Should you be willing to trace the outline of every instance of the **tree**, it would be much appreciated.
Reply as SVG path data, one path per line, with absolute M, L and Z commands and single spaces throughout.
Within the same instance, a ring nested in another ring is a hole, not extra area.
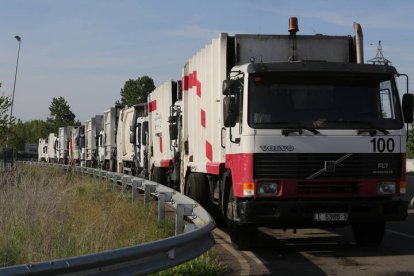
M 59 98 L 53 98 L 51 104 L 49 108 L 50 113 L 50 117 L 46 120 L 52 124 L 53 124 L 55 132 L 60 127 L 74 125 L 75 123 L 75 115 L 70 109 L 70 107 L 64 97 L 60 96 Z
M 7 129 L 10 122 L 9 113 L 9 109 L 11 106 L 11 101 L 9 97 L 4 96 L 0 96 L 0 145 L 1 145 L 5 142 L 7 134 Z
M 148 94 L 154 90 L 155 86 L 152 78 L 148 76 L 142 76 L 136 80 L 130 79 L 125 82 L 124 86 L 121 90 L 120 95 L 121 93 L 121 100 L 116 102 L 116 104 L 132 106 L 138 103 L 143 103 L 147 101 Z
M 40 138 L 47 138 L 49 134 L 54 131 L 51 123 L 41 120 L 34 120 L 23 122 L 21 120 L 17 120 L 17 121 L 11 128 L 9 141 L 11 145 L 15 148 L 20 151 L 24 150 L 26 144 L 37 144 Z

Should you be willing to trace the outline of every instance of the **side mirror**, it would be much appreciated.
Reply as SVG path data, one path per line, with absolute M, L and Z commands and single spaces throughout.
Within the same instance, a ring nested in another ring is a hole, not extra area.
M 223 81 L 223 95 L 227 95 L 231 94 L 231 83 L 230 79 L 227 79 Z
M 230 97 L 225 97 L 223 100 L 223 116 L 224 126 L 227 127 L 234 127 L 236 123 L 237 119 L 238 112 L 236 103 L 234 98 Z
M 169 127 L 169 132 L 170 140 L 176 140 L 178 137 L 178 129 L 177 124 L 170 124 Z
M 137 126 L 133 123 L 131 123 L 130 126 L 130 131 L 134 131 L 136 127 Z
M 143 135 L 142 136 L 142 145 L 147 145 L 148 129 L 148 122 L 144 122 L 142 128 Z
M 134 145 L 136 144 L 136 133 L 135 129 L 134 129 L 130 131 L 130 143 Z
M 412 123 L 413 121 L 414 103 L 414 95 L 410 94 L 404 94 L 403 97 L 402 106 L 404 119 L 405 123 Z
M 169 116 L 169 121 L 168 119 L 169 125 L 169 132 L 170 140 L 176 140 L 178 137 L 178 127 L 177 120 L 178 122 L 177 116 Z

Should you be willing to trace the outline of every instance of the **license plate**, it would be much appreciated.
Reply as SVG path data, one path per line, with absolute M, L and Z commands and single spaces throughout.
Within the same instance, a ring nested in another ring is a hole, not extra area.
M 348 219 L 348 214 L 346 213 L 318 213 L 314 214 L 314 220 L 317 221 L 347 221 Z

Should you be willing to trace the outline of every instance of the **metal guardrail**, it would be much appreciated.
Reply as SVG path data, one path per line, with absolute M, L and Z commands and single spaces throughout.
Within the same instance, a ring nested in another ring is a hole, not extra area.
M 215 224 L 209 213 L 193 200 L 166 186 L 141 178 L 90 168 L 75 166 L 30 162 L 21 163 L 42 166 L 51 165 L 55 167 L 61 167 L 66 170 L 74 170 L 79 173 L 105 179 L 112 182 L 113 188 L 121 182 L 123 190 L 130 185 L 132 189 L 132 201 L 136 200 L 138 190 L 144 191 L 144 200 L 145 204 L 149 203 L 151 196 L 156 196 L 158 200 L 158 219 L 164 219 L 165 213 L 165 204 L 167 203 L 175 208 L 175 235 L 165 239 L 133 246 L 92 254 L 49 261 L 0 268 L 0 275 L 50 275 L 61 274 L 92 275 L 96 274 L 105 275 L 121 274 L 126 275 L 142 275 L 163 270 L 188 261 L 202 254 L 215 244 L 211 234 Z

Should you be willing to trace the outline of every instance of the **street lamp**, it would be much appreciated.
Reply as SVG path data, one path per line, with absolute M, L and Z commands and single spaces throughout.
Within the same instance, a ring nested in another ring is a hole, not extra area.
M 12 121 L 13 108 L 15 91 L 17 76 L 18 66 L 20 50 L 21 41 L 21 37 L 17 35 L 16 34 L 15 38 L 18 42 L 19 46 L 18 45 L 18 50 L 16 66 L 15 73 L 13 91 L 11 105 L 9 123 L 7 129 L 6 143 L 5 162 L 6 160 L 5 165 L 6 165 L 9 153 L 8 148 L 9 137 L 10 133 L 10 129 Z M 13 167 L 13 156 L 9 157 L 11 158 L 11 166 Z
M 16 83 L 18 67 L 19 57 L 20 52 L 21 38 L 20 36 L 16 35 L 15 38 L 18 42 L 19 48 L 18 46 L 18 51 L 17 58 L 15 74 L 13 90 L 11 105 L 10 115 L 9 122 L 9 127 L 10 127 L 12 119 L 13 109 L 14 99 Z

